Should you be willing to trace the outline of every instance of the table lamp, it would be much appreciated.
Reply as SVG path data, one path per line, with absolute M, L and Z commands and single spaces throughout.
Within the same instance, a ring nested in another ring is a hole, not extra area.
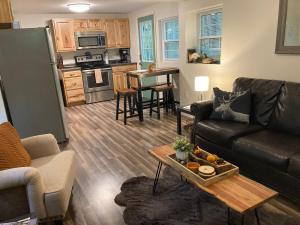
M 204 100 L 203 99 L 203 93 L 208 91 L 209 87 L 209 80 L 208 76 L 199 76 L 195 77 L 195 91 L 200 92 L 200 101 Z

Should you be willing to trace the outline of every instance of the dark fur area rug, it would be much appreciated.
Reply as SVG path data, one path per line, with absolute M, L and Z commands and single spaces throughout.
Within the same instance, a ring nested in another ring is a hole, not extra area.
M 131 225 L 222 225 L 227 224 L 227 207 L 221 202 L 205 192 L 196 188 L 191 184 L 182 181 L 176 172 L 167 166 L 160 178 L 157 189 L 156 194 L 152 196 L 153 179 L 146 177 L 135 177 L 128 180 L 121 186 L 121 193 L 116 196 L 115 201 L 118 205 L 125 207 L 123 216 L 126 224 Z M 262 225 L 299 225 L 300 221 L 293 218 L 277 208 L 269 204 L 266 204 L 258 209 L 259 217 Z M 245 225 L 256 225 L 254 212 L 249 212 L 245 218 Z M 231 224 L 241 224 L 241 215 L 231 211 Z

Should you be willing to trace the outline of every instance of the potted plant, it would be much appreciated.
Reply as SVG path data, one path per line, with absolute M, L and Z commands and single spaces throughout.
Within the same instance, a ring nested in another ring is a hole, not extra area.
M 189 154 L 193 149 L 193 145 L 185 138 L 177 138 L 176 137 L 175 142 L 173 147 L 176 152 L 176 158 L 179 160 L 186 161 L 188 159 L 189 155 Z

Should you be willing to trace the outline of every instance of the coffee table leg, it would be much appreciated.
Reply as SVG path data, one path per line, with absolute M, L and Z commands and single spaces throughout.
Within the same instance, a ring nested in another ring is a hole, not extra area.
M 245 216 L 246 215 L 242 214 L 241 225 L 244 225 L 245 217 Z
M 154 181 L 153 188 L 153 189 L 152 191 L 154 196 L 156 189 L 158 182 L 159 178 L 162 165 L 161 161 L 160 163 L 159 161 L 156 174 Z
M 260 225 L 260 222 L 257 209 L 255 209 L 255 214 L 257 222 L 257 225 Z
M 230 216 L 231 211 L 230 213 L 230 209 L 228 206 L 227 211 L 227 218 L 228 216 L 227 220 L 227 224 L 230 225 L 231 223 L 230 222 L 231 214 Z

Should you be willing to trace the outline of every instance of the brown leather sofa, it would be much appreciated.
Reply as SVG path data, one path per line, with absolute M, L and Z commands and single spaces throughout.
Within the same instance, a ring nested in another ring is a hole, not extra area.
M 299 204 L 300 200 L 300 84 L 290 82 L 270 80 L 243 78 L 237 78 L 234 83 L 233 90 L 237 91 L 250 89 L 252 93 L 252 103 L 251 124 L 246 124 L 234 122 L 208 119 L 213 107 L 212 101 L 208 101 L 192 104 L 191 109 L 195 116 L 195 120 L 191 140 L 193 143 L 234 163 L 240 167 L 241 173 L 246 175 L 260 182 L 273 188 L 291 200 Z

